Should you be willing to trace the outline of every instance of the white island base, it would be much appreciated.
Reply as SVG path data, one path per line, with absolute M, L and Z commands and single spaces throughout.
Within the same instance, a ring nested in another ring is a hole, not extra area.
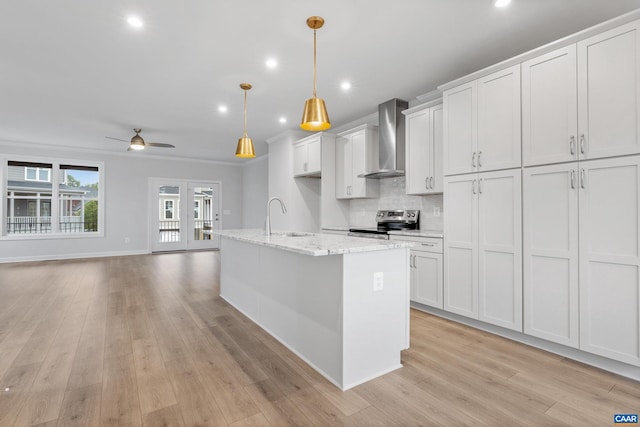
M 268 332 L 339 388 L 345 390 L 401 367 L 400 351 L 408 347 L 409 315 L 409 293 L 408 249 L 404 247 L 321 256 L 312 256 L 258 244 L 223 237 L 221 248 L 221 297 Z M 374 272 L 383 274 L 382 290 L 374 290 Z

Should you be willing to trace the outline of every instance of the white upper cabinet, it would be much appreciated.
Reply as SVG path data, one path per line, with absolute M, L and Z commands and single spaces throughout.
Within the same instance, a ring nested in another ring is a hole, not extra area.
M 446 91 L 443 96 L 444 108 L 444 176 L 479 171 L 487 171 L 519 167 L 521 163 L 521 117 L 520 94 L 520 64 Z
M 473 81 L 446 91 L 443 95 L 443 104 L 444 108 L 443 117 L 444 157 L 444 175 L 452 175 L 473 172 L 477 170 L 475 154 L 477 150 L 477 82 Z
M 579 176 L 579 217 L 580 239 L 579 248 L 580 270 L 580 349 L 635 365 L 640 367 L 640 156 L 625 157 L 581 162 Z
M 577 111 L 576 45 L 571 45 L 523 63 L 522 68 L 522 132 L 523 162 L 525 166 L 565 162 L 577 159 L 578 146 Z
M 478 125 L 477 148 L 477 156 L 476 160 L 479 171 L 487 171 L 511 168 L 521 166 L 521 137 L 520 64 L 489 75 L 478 80 L 478 93 L 477 116 Z
M 322 134 L 316 134 L 298 141 L 294 145 L 293 162 L 294 177 L 313 176 L 318 178 L 321 174 L 321 163 L 322 153 L 321 148 L 322 138 Z
M 443 129 L 442 104 L 428 108 L 412 109 L 405 113 L 406 139 L 406 194 L 429 194 L 442 192 L 442 147 Z
M 379 184 L 377 180 L 366 179 L 359 176 L 372 169 L 377 156 L 377 127 L 369 125 L 364 125 L 349 131 L 338 134 L 336 141 L 336 198 L 341 199 L 364 198 L 378 197 Z
M 523 188 L 523 247 L 524 333 L 575 348 L 579 346 L 579 340 L 578 221 L 578 197 L 579 187 L 577 162 L 566 164 L 534 167 L 524 169 Z
M 640 21 L 635 21 L 577 43 L 578 71 L 578 96 L 579 140 L 580 158 L 585 159 L 640 153 L 640 144 L 638 133 L 638 124 L 640 120 Z

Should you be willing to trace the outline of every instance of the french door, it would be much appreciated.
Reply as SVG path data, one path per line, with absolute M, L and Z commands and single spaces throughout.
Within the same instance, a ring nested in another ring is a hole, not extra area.
M 178 180 L 152 179 L 150 183 L 150 219 L 149 224 L 150 248 L 152 252 L 204 249 L 214 249 L 219 248 L 219 237 L 216 232 L 220 230 L 220 183 Z

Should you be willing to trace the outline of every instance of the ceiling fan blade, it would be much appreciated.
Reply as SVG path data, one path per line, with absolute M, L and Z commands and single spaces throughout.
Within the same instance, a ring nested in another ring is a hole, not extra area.
M 156 147 L 169 148 L 175 148 L 175 146 L 171 144 L 161 143 L 145 142 L 145 145 L 148 146 Z
M 120 141 L 129 143 L 130 141 L 117 138 L 107 136 L 104 138 L 108 139 Z

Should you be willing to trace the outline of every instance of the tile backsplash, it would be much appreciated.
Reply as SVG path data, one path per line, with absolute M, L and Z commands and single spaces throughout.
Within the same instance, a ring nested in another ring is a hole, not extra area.
M 420 210 L 420 229 L 430 229 L 443 230 L 443 194 L 435 195 L 419 196 L 405 195 L 405 176 L 402 177 L 380 179 L 380 194 L 378 198 L 372 199 L 355 199 L 350 201 L 350 225 L 353 227 L 376 227 L 376 222 L 375 215 L 378 210 L 383 209 L 416 209 Z M 437 217 L 434 211 L 440 211 Z

